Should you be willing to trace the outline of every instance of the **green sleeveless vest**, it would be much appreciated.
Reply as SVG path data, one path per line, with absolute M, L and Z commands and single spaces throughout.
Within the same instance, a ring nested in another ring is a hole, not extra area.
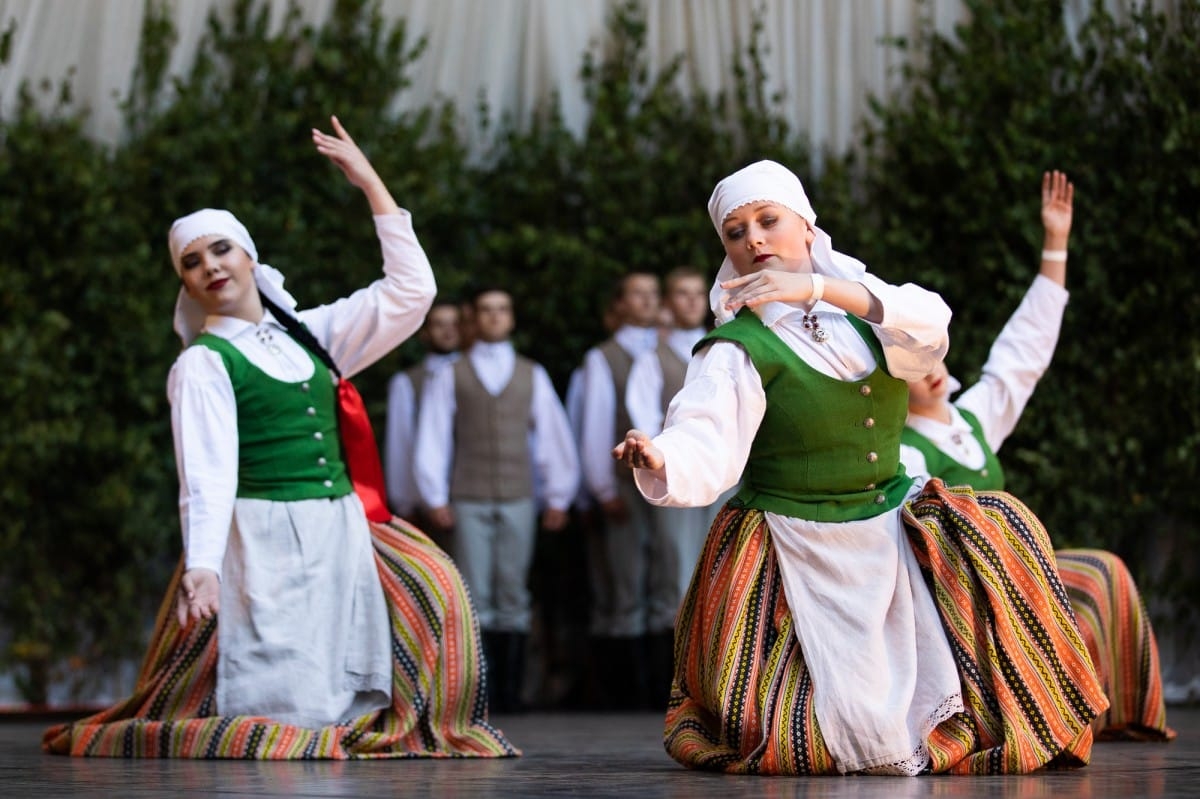
M 334 386 L 328 369 L 306 350 L 316 369 L 309 381 L 288 383 L 273 378 L 254 365 L 233 345 L 223 338 L 205 333 L 197 337 L 193 344 L 207 347 L 220 355 L 229 374 L 237 404 L 239 452 L 237 497 L 287 501 L 345 496 L 353 490 L 340 451 L 340 441 L 335 410 Z
M 715 340 L 730 340 L 742 346 L 760 375 L 766 395 L 766 412 L 751 449 L 737 498 L 744 506 L 817 522 L 843 522 L 870 518 L 899 506 L 912 484 L 899 459 L 900 433 L 907 415 L 907 385 L 886 372 L 882 348 L 867 324 L 853 316 L 847 317 L 874 353 L 878 367 L 863 380 L 845 381 L 825 375 L 807 364 L 754 315 L 745 309 L 733 320 L 711 331 L 695 348 Z
M 979 420 L 969 411 L 959 408 L 961 414 L 971 427 L 974 437 L 982 447 L 985 457 L 984 467 L 977 470 L 965 466 L 940 449 L 928 438 L 914 429 L 906 427 L 901 436 L 901 442 L 918 450 L 923 454 L 930 475 L 941 478 L 947 485 L 968 485 L 977 490 L 1003 490 L 1005 482 L 1004 473 L 997 457 L 986 441 Z

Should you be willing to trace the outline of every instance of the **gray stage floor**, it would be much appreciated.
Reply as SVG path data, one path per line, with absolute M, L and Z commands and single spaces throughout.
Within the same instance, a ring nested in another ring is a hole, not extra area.
M 732 777 L 686 771 L 668 758 L 661 745 L 662 715 L 551 713 L 494 719 L 525 755 L 505 760 L 347 762 L 141 761 L 69 758 L 42 754 L 38 746 L 43 722 L 15 721 L 0 722 L 0 797 L 409 797 L 546 797 L 569 796 L 612 797 L 769 797 L 878 797 L 1007 797 L 1069 799 L 1088 797 L 1200 797 L 1200 707 L 1170 708 L 1169 720 L 1180 736 L 1170 744 L 1097 743 L 1091 765 L 1081 770 L 1010 777 L 967 778 L 959 777 L 884 778 L 861 777 L 791 778 Z

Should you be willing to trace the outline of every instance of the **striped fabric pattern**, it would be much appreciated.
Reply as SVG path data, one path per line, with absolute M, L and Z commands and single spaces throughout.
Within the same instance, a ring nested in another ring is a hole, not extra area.
M 1094 549 L 1060 549 L 1055 552 L 1059 571 L 1071 602 L 1079 629 L 1110 705 L 1092 724 L 1097 740 L 1169 741 L 1176 733 L 1167 726 L 1158 651 L 1151 624 L 1133 577 L 1123 560 L 1111 552 Z
M 1078 766 L 1087 763 L 1093 740 L 1089 723 L 1106 705 L 1072 615 L 1065 590 L 1057 574 L 1048 537 L 1036 518 L 1020 503 L 1003 492 L 976 496 L 968 489 L 948 489 L 936 479 L 903 511 L 911 542 L 934 593 L 961 674 L 966 710 L 936 727 L 928 742 L 932 771 L 962 774 L 1024 773 L 1047 765 Z M 812 702 L 813 686 L 793 629 L 767 527 L 760 511 L 726 507 L 716 520 L 678 618 L 676 638 L 676 674 L 663 737 L 668 754 L 687 767 L 735 773 L 816 775 L 839 773 L 821 737 Z
M 314 730 L 282 724 L 263 717 L 227 717 L 214 715 L 217 653 L 216 619 L 179 628 L 174 612 L 175 595 L 182 572 L 177 570 L 158 615 L 155 631 L 133 694 L 122 702 L 86 719 L 49 728 L 43 736 L 45 752 L 83 756 L 271 759 L 337 759 L 483 757 L 507 757 L 521 754 L 488 722 L 480 637 L 471 603 L 461 576 L 449 557 L 416 528 L 397 518 L 388 523 L 371 523 L 376 562 L 390 612 L 393 655 L 393 705 L 339 725 Z

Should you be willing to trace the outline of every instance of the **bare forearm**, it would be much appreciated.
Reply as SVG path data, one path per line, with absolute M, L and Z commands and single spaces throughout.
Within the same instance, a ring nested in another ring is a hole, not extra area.
M 1040 262 L 1039 273 L 1061 286 L 1065 286 L 1067 266 L 1065 257 L 1061 259 L 1053 258 L 1049 259 L 1042 257 Z M 1043 253 L 1067 253 L 1069 233 L 1054 233 L 1050 231 L 1046 231 L 1043 242 Z
M 362 190 L 367 199 L 373 215 L 381 215 L 398 214 L 402 211 L 379 176 L 375 174 L 372 179 L 364 182 Z
M 827 302 L 868 321 L 878 324 L 883 321 L 883 308 L 879 300 L 861 283 L 837 278 L 825 277 L 823 299 Z

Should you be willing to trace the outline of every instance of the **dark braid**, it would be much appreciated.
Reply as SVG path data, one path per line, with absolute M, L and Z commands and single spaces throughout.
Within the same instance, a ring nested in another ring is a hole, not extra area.
M 263 305 L 287 331 L 293 338 L 312 352 L 340 379 L 341 373 L 330 355 L 310 331 L 290 312 L 284 310 L 270 300 L 260 290 L 260 297 Z

